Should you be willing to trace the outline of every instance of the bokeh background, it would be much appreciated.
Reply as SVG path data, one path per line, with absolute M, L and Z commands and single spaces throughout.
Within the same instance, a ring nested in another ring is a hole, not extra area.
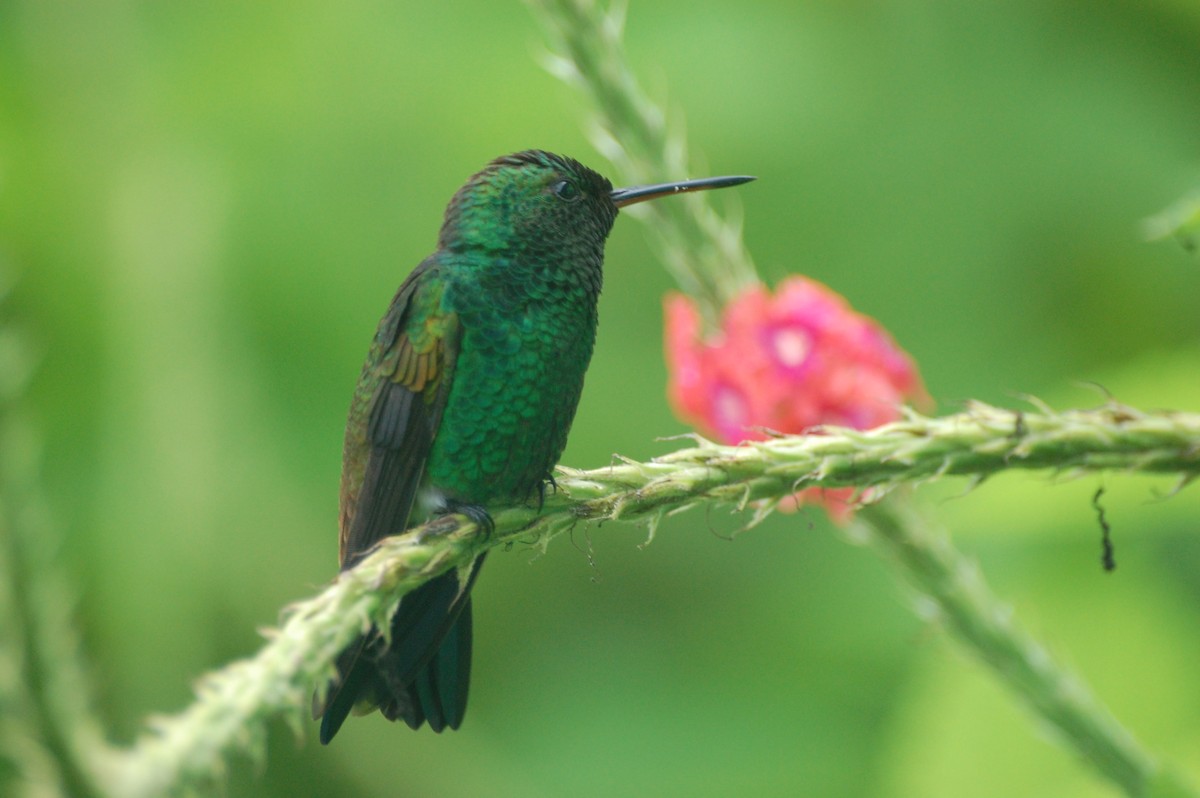
M 101 713 L 115 740 L 131 740 L 147 714 L 182 709 L 199 673 L 253 652 L 284 604 L 319 589 L 336 571 L 336 506 L 342 424 L 362 355 L 396 285 L 433 246 L 444 203 L 467 176 L 495 155 L 534 146 L 567 153 L 608 172 L 580 126 L 589 109 L 538 65 L 544 37 L 529 9 L 517 2 L 48 3 L 8 0 L 0 6 L 0 259 L 18 278 L 14 312 L 39 344 L 42 363 L 28 400 L 45 437 L 44 480 L 74 582 Z M 1138 224 L 1200 183 L 1200 9 L 1187 0 L 794 2 L 633 1 L 626 26 L 629 56 L 651 92 L 685 113 L 698 173 L 753 173 L 761 180 L 715 202 L 740 207 L 750 248 L 769 279 L 800 271 L 824 281 L 883 322 L 918 360 L 939 407 L 950 412 L 972 397 L 1015 406 L 1026 392 L 1060 407 L 1100 404 L 1106 391 L 1134 405 L 1200 410 L 1200 262 L 1171 243 L 1146 244 Z M 919 621 L 886 565 L 811 510 L 733 537 L 745 518 L 697 510 L 665 523 L 650 546 L 638 527 L 581 528 L 541 556 L 519 547 L 493 556 L 477 588 L 475 677 L 469 719 L 457 734 L 416 734 L 374 716 L 350 721 L 329 749 L 275 727 L 266 766 L 235 765 L 229 794 L 355 796 L 559 795 L 1086 796 L 1110 794 L 934 626 Z M 1170 482 L 1113 475 L 1070 482 L 1014 473 L 963 495 L 963 481 L 921 489 L 920 495 L 1035 632 L 1088 680 L 1144 743 L 1200 777 L 1200 499 L 1194 489 L 1164 501 Z M 673 447 L 654 438 L 684 431 L 664 402 L 660 299 L 669 286 L 636 221 L 622 217 L 610 241 L 599 345 L 564 463 L 600 467 L 615 452 L 644 459 Z M 1103 574 L 1092 494 L 1103 485 L 1120 567 Z

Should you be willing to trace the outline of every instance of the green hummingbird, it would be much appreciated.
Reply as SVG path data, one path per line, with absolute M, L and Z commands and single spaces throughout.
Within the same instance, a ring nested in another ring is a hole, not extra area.
M 532 150 L 496 158 L 461 187 L 448 204 L 435 252 L 417 266 L 399 288 L 377 330 L 353 396 L 345 434 L 340 500 L 340 560 L 342 571 L 353 566 L 379 541 L 440 514 L 462 513 L 490 529 L 488 506 L 542 498 L 566 443 L 594 346 L 605 242 L 621 206 L 677 193 L 739 185 L 753 177 L 723 177 L 617 189 L 603 176 L 568 157 Z M 404 597 L 392 619 L 390 637 L 371 630 L 340 654 L 325 703 L 317 708 L 322 744 L 330 742 L 352 709 L 359 715 L 377 708 L 390 720 L 402 719 L 414 730 L 426 722 L 436 732 L 460 727 L 466 708 L 472 648 L 471 589 L 483 562 L 483 554 L 468 566 L 440 575 Z

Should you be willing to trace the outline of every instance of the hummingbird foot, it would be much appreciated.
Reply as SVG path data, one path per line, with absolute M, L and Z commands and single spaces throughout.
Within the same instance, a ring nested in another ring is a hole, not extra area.
M 481 505 L 447 499 L 439 515 L 460 514 L 464 515 L 477 525 L 485 541 L 491 537 L 495 530 L 495 522 L 485 508 Z
M 558 493 L 559 487 L 555 479 L 553 473 L 549 473 L 542 482 L 539 483 L 537 488 L 538 496 L 538 501 L 537 510 L 539 514 L 543 510 L 544 504 L 548 485 L 552 489 L 554 493 Z

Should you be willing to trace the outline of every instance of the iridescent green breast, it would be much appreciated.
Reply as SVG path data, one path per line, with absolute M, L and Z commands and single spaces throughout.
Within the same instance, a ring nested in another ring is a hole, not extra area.
M 457 500 L 474 504 L 527 499 L 550 474 L 562 453 L 580 397 L 596 334 L 599 261 L 593 264 L 577 262 L 571 270 L 523 270 L 525 279 L 502 288 L 477 278 L 469 269 L 457 271 L 460 278 L 447 288 L 445 302 L 459 319 L 461 334 L 457 362 L 442 419 L 426 468 L 427 484 Z

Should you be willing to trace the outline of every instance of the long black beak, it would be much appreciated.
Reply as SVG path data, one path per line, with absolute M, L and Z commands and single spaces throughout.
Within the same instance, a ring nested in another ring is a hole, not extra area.
M 610 194 L 612 201 L 618 208 L 640 202 L 674 194 L 740 185 L 757 179 L 751 176 L 723 176 L 675 182 L 615 189 Z

